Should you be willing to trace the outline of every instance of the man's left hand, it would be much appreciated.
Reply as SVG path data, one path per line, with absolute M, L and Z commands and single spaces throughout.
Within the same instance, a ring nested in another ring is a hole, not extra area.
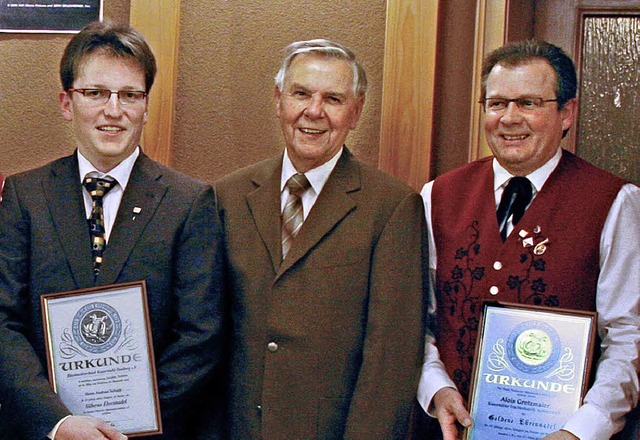
M 542 440 L 578 440 L 580 439 L 568 431 L 560 430 L 549 434 L 542 438 Z

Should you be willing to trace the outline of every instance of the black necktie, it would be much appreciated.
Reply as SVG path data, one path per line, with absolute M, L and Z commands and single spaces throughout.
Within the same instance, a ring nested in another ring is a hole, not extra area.
M 100 178 L 87 175 L 84 180 L 83 184 L 89 193 L 92 199 L 92 210 L 88 220 L 89 224 L 92 246 L 92 250 L 94 273 L 97 276 L 103 260 L 102 256 L 106 245 L 103 206 L 103 197 L 117 184 L 116 180 L 108 176 Z
M 502 240 L 505 241 L 507 236 L 507 225 L 509 217 L 513 216 L 512 221 L 512 225 L 516 225 L 520 220 L 524 214 L 526 208 L 530 202 L 532 197 L 532 186 L 530 181 L 525 177 L 516 176 L 510 179 L 502 195 L 500 203 L 497 210 L 497 215 L 498 223 L 501 233 Z

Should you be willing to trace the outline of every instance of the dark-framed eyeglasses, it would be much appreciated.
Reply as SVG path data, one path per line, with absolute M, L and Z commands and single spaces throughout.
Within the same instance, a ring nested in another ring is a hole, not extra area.
M 487 98 L 478 102 L 483 105 L 486 112 L 492 112 L 497 113 L 506 111 L 506 110 L 511 102 L 515 102 L 518 108 L 519 109 L 526 112 L 534 112 L 542 108 L 546 102 L 557 102 L 558 98 L 552 99 L 546 99 L 538 97 L 520 97 L 518 98 L 509 99 L 503 98 Z
M 85 88 L 69 88 L 67 91 L 79 93 L 85 100 L 85 101 L 91 105 L 105 105 L 110 99 L 112 94 L 116 94 L 121 105 L 134 105 L 143 103 L 148 93 L 144 91 L 130 90 L 122 90 L 114 91 L 107 89 Z

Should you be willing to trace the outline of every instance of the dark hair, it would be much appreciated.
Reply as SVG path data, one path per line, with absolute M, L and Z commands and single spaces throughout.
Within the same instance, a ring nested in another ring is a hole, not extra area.
M 484 60 L 482 68 L 482 83 L 481 88 L 482 98 L 486 98 L 486 84 L 489 74 L 496 65 L 515 67 L 536 59 L 545 59 L 556 72 L 556 93 L 558 108 L 562 108 L 569 100 L 576 97 L 577 89 L 577 78 L 575 66 L 571 58 L 559 47 L 542 40 L 527 40 L 518 42 L 509 43 L 489 53 Z
M 285 79 L 287 71 L 293 60 L 298 55 L 312 53 L 343 60 L 349 63 L 353 72 L 353 92 L 355 97 L 360 98 L 365 96 L 368 85 L 366 71 L 352 50 L 345 46 L 329 40 L 323 39 L 315 39 L 313 40 L 294 42 L 284 49 L 285 55 L 281 66 L 275 78 L 276 85 L 280 91 L 283 91 Z
M 63 89 L 67 90 L 72 87 L 77 74 L 78 68 L 85 57 L 91 54 L 98 53 L 107 54 L 112 56 L 136 61 L 145 72 L 145 91 L 149 92 L 153 84 L 157 70 L 155 58 L 151 49 L 139 32 L 127 25 L 98 22 L 93 22 L 88 25 L 72 38 L 65 49 L 60 64 L 60 76 Z

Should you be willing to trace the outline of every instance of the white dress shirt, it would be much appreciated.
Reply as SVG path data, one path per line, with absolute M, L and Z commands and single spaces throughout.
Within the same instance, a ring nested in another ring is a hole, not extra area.
M 597 285 L 596 308 L 598 315 L 597 331 L 601 339 L 602 354 L 598 362 L 595 382 L 586 395 L 583 404 L 566 423 L 563 428 L 583 440 L 606 440 L 622 428 L 625 414 L 637 404 L 639 391 L 638 372 L 640 338 L 640 188 L 628 183 L 621 188 L 610 209 L 601 233 L 600 246 L 600 272 Z M 433 417 L 432 399 L 436 392 L 444 387 L 455 387 L 440 359 L 433 334 L 427 334 L 426 339 L 424 364 L 418 390 L 418 399 L 422 407 Z M 436 309 L 434 287 L 437 258 L 431 221 L 431 195 L 433 182 L 428 182 L 421 191 L 424 202 L 429 237 L 429 261 L 431 306 L 428 313 L 435 315 Z M 561 153 L 560 148 L 555 156 L 542 167 L 527 176 L 534 186 L 533 197 L 540 191 L 549 176 L 560 161 Z M 493 162 L 496 209 L 508 178 L 512 176 L 494 158 Z
M 114 168 L 106 174 L 99 171 L 81 154 L 79 150 L 77 152 L 79 167 L 80 184 L 90 172 L 97 173 L 97 177 L 101 177 L 109 176 L 117 180 L 118 184 L 109 191 L 103 198 L 103 207 L 105 231 L 105 240 L 108 242 L 110 235 L 124 191 L 128 183 L 133 166 L 140 153 L 139 147 L 136 147 L 133 153 Z M 87 189 L 83 187 L 83 195 L 85 208 L 87 219 L 89 218 L 92 210 L 92 199 Z

